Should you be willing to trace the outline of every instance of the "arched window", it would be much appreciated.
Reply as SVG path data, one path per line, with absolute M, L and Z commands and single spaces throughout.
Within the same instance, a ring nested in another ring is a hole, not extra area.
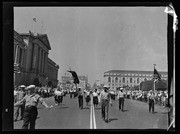
M 146 79 L 145 77 L 144 81 L 148 80 Z
M 132 78 L 130 78 L 130 83 L 132 83 Z
M 115 83 L 118 83 L 118 77 L 115 78 Z
M 125 83 L 125 78 L 123 78 L 123 83 Z
M 111 77 L 108 77 L 108 82 L 111 82 Z
M 139 83 L 139 78 L 137 78 L 137 83 Z

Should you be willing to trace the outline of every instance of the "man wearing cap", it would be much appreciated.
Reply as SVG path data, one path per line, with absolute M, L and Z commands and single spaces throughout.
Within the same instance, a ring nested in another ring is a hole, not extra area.
M 21 111 L 21 116 L 20 120 L 24 119 L 23 118 L 24 111 L 25 105 L 23 104 L 19 106 L 15 109 L 15 117 L 14 121 L 17 121 L 19 114 L 20 109 Z M 25 95 L 25 85 L 21 85 L 19 91 L 17 93 L 17 102 L 22 100 Z
M 150 113 L 152 108 L 152 113 L 154 113 L 154 108 L 155 98 L 155 94 L 151 89 L 148 96 L 149 107 L 149 111 Z
M 23 105 L 21 104 L 25 103 L 25 107 L 23 120 L 23 124 L 22 129 L 28 129 L 28 125 L 30 124 L 30 129 L 35 129 L 35 123 L 38 113 L 37 108 L 38 102 L 39 102 L 48 109 L 50 108 L 52 107 L 50 107 L 44 102 L 43 98 L 42 98 L 37 94 L 36 94 L 34 90 L 35 90 L 35 85 L 31 85 L 27 87 L 28 93 L 22 100 L 14 104 L 15 108 L 17 106 Z
M 104 86 L 104 90 L 100 93 L 100 97 L 101 107 L 102 118 L 107 124 L 108 122 L 108 117 L 109 105 L 110 103 L 112 107 L 112 104 L 110 94 L 108 90 L 110 87 L 109 86 L 105 84 Z
M 117 98 L 119 101 L 119 110 L 122 110 L 123 113 L 124 109 L 124 94 L 122 86 L 121 89 L 119 86 L 118 90 L 119 89 L 118 93 Z
M 78 93 L 78 97 L 79 107 L 82 111 L 83 107 L 83 98 L 84 94 L 81 88 L 79 86 L 78 90 L 79 89 Z

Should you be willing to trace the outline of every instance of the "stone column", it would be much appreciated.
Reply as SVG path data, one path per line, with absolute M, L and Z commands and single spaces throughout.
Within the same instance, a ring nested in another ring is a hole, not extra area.
M 18 51 L 19 47 L 20 46 L 16 45 L 16 50 L 15 59 L 15 63 L 18 63 Z
M 41 63 L 40 68 L 40 72 L 42 72 L 42 68 L 43 64 L 42 66 L 43 58 L 43 48 L 41 51 L 41 56 L 40 65 Z
M 42 58 L 41 53 L 42 49 L 40 47 L 39 50 L 39 55 L 38 66 L 38 70 L 40 73 L 41 61 L 41 56 Z
M 41 69 L 43 73 L 44 71 L 43 72 L 44 69 L 44 61 L 45 55 L 44 54 L 45 52 L 43 50 L 42 55 L 42 68 Z
M 44 70 L 45 74 L 47 74 L 47 70 L 48 62 L 47 64 L 48 57 L 48 53 L 46 51 L 45 55 L 45 59 Z
M 37 64 L 38 52 L 38 48 L 37 44 L 34 44 L 34 49 L 33 62 L 33 69 L 37 69 Z
M 44 62 L 43 66 L 44 64 L 43 68 L 43 72 L 45 72 L 46 64 L 46 57 L 47 53 L 45 51 L 44 53 L 44 60 L 43 58 Z

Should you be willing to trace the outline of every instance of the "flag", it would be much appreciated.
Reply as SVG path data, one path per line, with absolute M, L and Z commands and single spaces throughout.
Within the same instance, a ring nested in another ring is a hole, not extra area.
M 74 80 L 73 83 L 75 84 L 79 84 L 79 80 L 77 75 L 75 71 L 67 71 L 71 73 Z
M 36 18 L 33 18 L 33 21 L 36 22 Z
M 161 80 L 161 74 L 159 74 L 157 70 L 154 68 L 154 74 L 153 79 L 156 79 Z

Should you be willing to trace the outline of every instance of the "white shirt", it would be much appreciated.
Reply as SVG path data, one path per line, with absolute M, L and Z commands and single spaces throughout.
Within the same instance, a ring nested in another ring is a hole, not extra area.
M 97 92 L 93 92 L 92 96 L 93 94 L 93 98 L 94 97 L 98 96 L 98 93 Z
M 17 94 L 17 91 L 15 89 L 14 91 L 14 96 L 18 95 Z
M 117 98 L 119 99 L 120 98 L 124 98 L 124 93 L 120 91 L 119 90 Z

